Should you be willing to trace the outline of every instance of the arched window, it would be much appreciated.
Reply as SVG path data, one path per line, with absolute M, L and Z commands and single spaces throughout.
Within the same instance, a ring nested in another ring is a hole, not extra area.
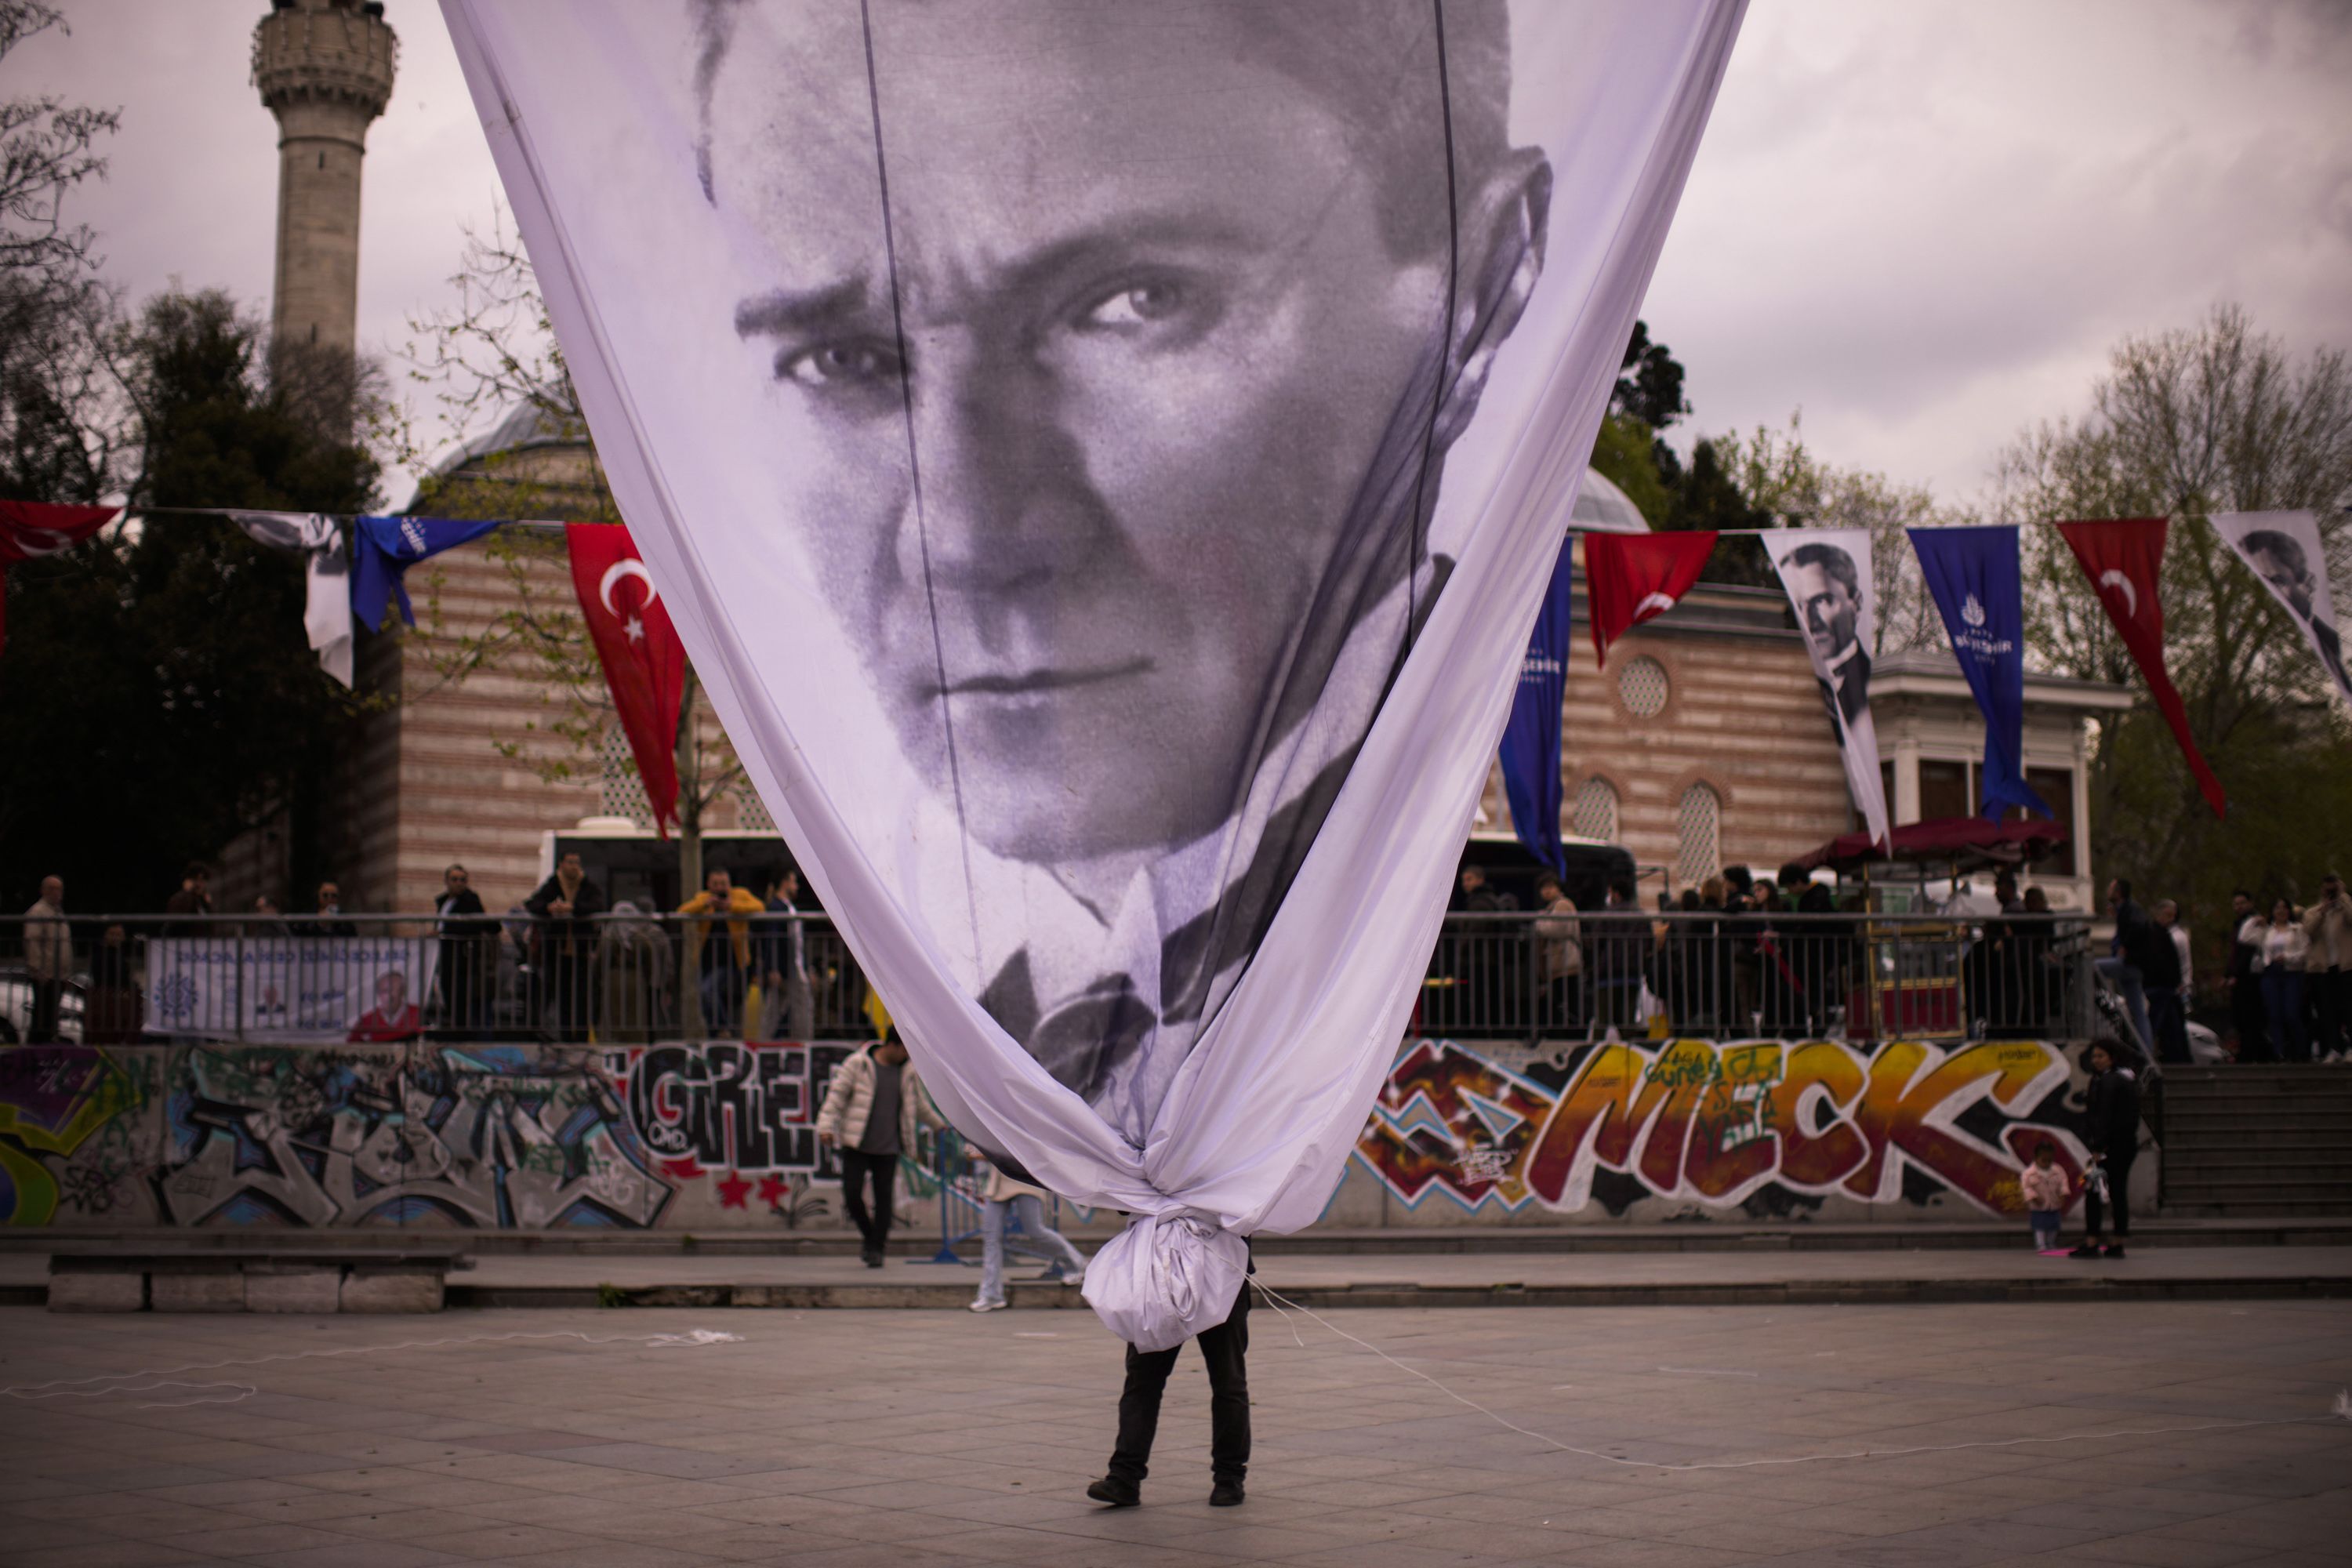
M 1720 800 L 1714 789 L 1704 784 L 1693 784 L 1681 795 L 1677 816 L 1677 852 L 1675 875 L 1678 887 L 1696 887 L 1720 869 Z
M 1570 809 L 1570 832 L 1580 837 L 1612 842 L 1617 839 L 1619 829 L 1619 797 L 1616 790 L 1606 779 L 1596 776 L 1588 779 L 1579 787 Z

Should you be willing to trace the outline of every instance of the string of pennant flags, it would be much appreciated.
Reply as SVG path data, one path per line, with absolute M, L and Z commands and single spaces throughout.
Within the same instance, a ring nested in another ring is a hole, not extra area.
M 355 626 L 380 631 L 394 605 L 405 625 L 416 624 L 404 580 L 408 567 L 500 528 L 562 532 L 575 594 L 662 834 L 676 811 L 675 742 L 687 658 L 651 576 L 622 523 L 484 521 L 188 508 L 129 508 L 0 501 L 0 567 L 61 551 L 126 516 L 226 519 L 260 544 L 300 556 L 306 570 L 305 633 L 324 670 L 347 687 L 352 684 Z M 1560 863 L 1560 714 L 1572 629 L 1575 541 L 1580 535 L 1596 668 L 1617 638 L 1672 608 L 1691 591 L 1722 537 L 1762 540 L 1797 617 L 1843 757 L 1851 792 L 1874 837 L 1884 841 L 1889 824 L 1867 691 L 1875 619 L 1870 530 L 1775 528 L 1626 534 L 1570 529 L 1533 634 L 1500 758 L 1518 836 L 1540 859 Z M 1962 672 L 1986 721 L 1982 805 L 1990 817 L 2017 808 L 2051 815 L 2023 779 L 2023 608 L 2019 524 L 1907 530 L 1908 538 Z M 2210 806 L 2222 816 L 2225 794 L 2192 741 L 2183 703 L 2166 669 L 2159 584 L 2169 521 L 2163 518 L 2053 521 L 2133 659 Z M 2306 511 L 2221 513 L 2207 519 L 2295 623 L 2335 692 L 2352 700 L 2315 513 Z M 0 597 L 0 647 L 5 647 L 5 599 Z

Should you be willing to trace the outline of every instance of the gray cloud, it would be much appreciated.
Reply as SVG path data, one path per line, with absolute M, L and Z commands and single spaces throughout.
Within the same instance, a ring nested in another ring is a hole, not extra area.
M 2037 0 L 1757 0 L 1643 310 L 1688 367 L 1697 429 L 1781 423 L 1800 405 L 1817 449 L 1965 498 L 1977 490 L 1993 453 L 2027 420 L 2077 409 L 2109 346 L 2123 334 L 2192 324 L 2217 300 L 2235 300 L 2296 347 L 2352 342 L 2352 5 L 2343 0 L 2084 0 L 2057 7 Z M 258 311 L 268 303 L 275 190 L 274 126 L 248 84 L 247 44 L 263 0 L 67 0 L 72 37 L 44 37 L 10 59 L 0 91 L 47 90 L 125 110 L 109 183 L 80 198 L 77 213 L 104 233 L 110 273 L 140 297 L 178 281 L 226 287 Z M 382 353 L 405 342 L 407 316 L 447 302 L 465 225 L 488 222 L 499 185 L 436 7 L 424 0 L 390 0 L 403 50 L 398 90 L 370 137 L 359 315 L 362 347 Z

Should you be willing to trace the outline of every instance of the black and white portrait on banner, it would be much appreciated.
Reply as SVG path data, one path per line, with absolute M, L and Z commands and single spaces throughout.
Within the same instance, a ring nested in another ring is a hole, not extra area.
M 1247 1235 L 1311 1223 L 1354 1142 L 1403 1026 L 1608 395 L 1740 23 L 1742 0 L 1593 6 L 1505 0 L 442 0 L 458 57 L 622 511 L 734 748 L 958 1129 L 1066 1196 L 1138 1216 L 1088 1268 L 1087 1301 L 1130 1344 L 1173 1344 L 1239 1288 Z
M 1867 530 L 1776 531 L 1763 537 L 1794 612 L 1842 755 L 1853 803 L 1874 837 L 1884 838 L 1889 827 L 1869 689 L 1876 624 L 1872 598 L 1872 541 Z
M 2217 514 L 2210 520 L 2290 616 L 2319 662 L 2328 680 L 2347 702 L 2352 702 L 2352 672 L 2347 672 L 2340 631 L 2336 620 L 2326 552 L 2316 515 L 2307 511 Z
M 887 730 L 922 788 L 920 853 L 903 868 L 942 925 L 964 924 L 966 898 L 1020 914 L 978 921 L 971 979 L 988 1011 L 1061 1081 L 1135 1133 L 1272 919 L 1450 565 L 1428 536 L 1448 450 L 1475 415 L 1487 368 L 1540 276 L 1550 165 L 1508 139 L 1509 16 L 1499 0 L 1448 1 L 1391 0 L 1145 5 L 688 3 L 699 177 L 708 205 L 771 263 L 729 306 L 740 361 L 723 370 L 765 411 L 774 462 L 754 525 L 803 545 Z

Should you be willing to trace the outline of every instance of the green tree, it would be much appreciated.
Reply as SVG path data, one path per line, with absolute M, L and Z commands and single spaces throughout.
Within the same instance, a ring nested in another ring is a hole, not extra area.
M 2029 632 L 2038 662 L 2055 672 L 2120 682 L 2143 694 L 2142 705 L 2100 731 L 2092 781 L 2095 854 L 2103 871 L 2178 897 L 2200 933 L 2200 954 L 2223 953 L 2229 891 L 2236 886 L 2305 898 L 2325 868 L 2352 863 L 2352 822 L 2341 809 L 2352 764 L 2352 725 L 2298 631 L 2204 519 L 2223 510 L 2308 510 L 2317 512 L 2336 604 L 2352 603 L 2352 531 L 2342 512 L 2352 498 L 2352 370 L 2341 350 L 2315 350 L 2297 360 L 2278 339 L 2257 332 L 2244 310 L 2225 304 L 2195 328 L 2127 338 L 2117 345 L 2083 414 L 2027 427 L 1998 462 L 1995 495 L 2002 515 L 2028 521 L 2163 516 L 2170 519 L 2163 581 L 2168 668 L 2183 698 L 2194 738 L 2231 797 L 2228 819 L 2217 821 L 2206 807 L 2103 610 L 2056 530 L 2028 529 Z
M 68 875 L 78 908 L 152 909 L 173 883 L 180 862 L 214 854 L 244 830 L 287 822 L 298 879 L 321 868 L 333 827 L 323 816 L 331 773 L 345 750 L 355 703 L 319 668 L 300 633 L 305 587 L 300 564 L 218 521 L 161 516 L 10 572 L 10 642 L 0 662 L 0 732 L 37 740 L 0 751 L 0 858 L 13 899 L 51 869 Z M 348 512 L 372 506 L 378 468 L 366 450 L 322 422 L 301 361 L 268 362 L 262 332 L 224 294 L 165 295 L 150 303 L 120 346 L 137 507 L 212 506 Z M 330 381 L 348 389 L 348 371 L 329 366 Z
M 89 503 L 110 492 L 119 482 L 124 426 L 112 363 L 118 312 L 114 295 L 98 276 L 92 230 L 67 220 L 66 203 L 76 187 L 106 173 L 99 142 L 118 128 L 117 111 L 67 104 L 52 94 L 0 100 L 0 497 Z M 26 39 L 52 26 L 68 31 L 58 10 L 32 0 L 0 0 L 0 61 Z

